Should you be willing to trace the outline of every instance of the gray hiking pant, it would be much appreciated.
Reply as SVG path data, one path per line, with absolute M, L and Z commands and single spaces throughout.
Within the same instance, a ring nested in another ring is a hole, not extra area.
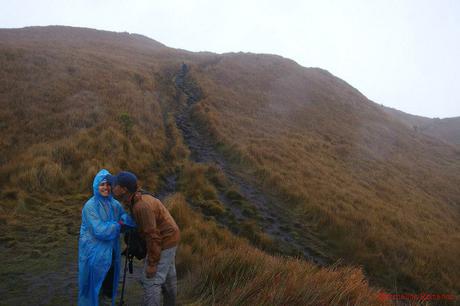
M 171 306 L 175 305 L 177 292 L 177 280 L 175 264 L 175 258 L 177 247 L 178 246 L 161 251 L 161 254 L 154 277 L 149 279 L 146 276 L 147 259 L 145 260 L 142 278 L 142 284 L 144 291 L 143 306 L 161 306 L 161 294 L 163 291 L 164 305 Z

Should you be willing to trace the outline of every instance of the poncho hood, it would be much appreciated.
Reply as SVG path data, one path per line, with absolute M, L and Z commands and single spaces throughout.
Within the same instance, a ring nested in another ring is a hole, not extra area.
M 99 189 L 98 190 L 100 184 L 103 180 L 108 178 L 111 175 L 109 171 L 105 169 L 103 169 L 99 171 L 94 178 L 93 183 L 93 196 L 98 199 L 109 199 L 109 201 L 112 197 L 112 195 L 110 192 L 108 197 L 104 197 L 100 194 Z

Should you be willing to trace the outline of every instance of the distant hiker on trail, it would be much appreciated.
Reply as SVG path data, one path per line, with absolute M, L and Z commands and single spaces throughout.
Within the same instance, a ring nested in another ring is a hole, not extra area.
M 82 221 L 80 230 L 79 247 L 79 287 L 78 306 L 97 306 L 99 302 L 104 305 L 115 305 L 115 300 L 120 271 L 120 247 L 119 238 L 120 232 L 124 230 L 127 225 L 134 227 L 135 225 L 132 219 L 124 210 L 119 202 L 112 197 L 111 192 L 111 187 L 108 181 L 110 174 L 107 170 L 103 169 L 95 176 L 93 183 L 93 196 L 85 204 L 82 211 Z
M 111 178 L 111 183 L 113 187 L 113 194 L 125 207 L 129 209 L 136 222 L 139 235 L 146 242 L 147 255 L 145 259 L 142 280 L 142 285 L 144 289 L 144 295 L 143 302 L 145 306 L 159 306 L 162 292 L 164 293 L 164 305 L 175 305 L 177 292 L 177 282 L 175 262 L 176 249 L 180 239 L 180 232 L 176 223 L 166 208 L 161 201 L 149 194 L 139 189 L 137 178 L 133 173 L 124 171 Z

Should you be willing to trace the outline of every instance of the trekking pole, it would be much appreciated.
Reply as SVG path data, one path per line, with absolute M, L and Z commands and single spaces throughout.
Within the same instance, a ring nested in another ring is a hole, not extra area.
M 130 245 L 131 235 L 131 230 L 129 230 L 128 233 L 128 241 L 127 248 L 125 254 L 125 259 L 124 270 L 123 279 L 122 288 L 119 306 L 123 306 L 124 304 L 124 294 L 126 278 L 126 274 L 128 266 L 129 249 Z

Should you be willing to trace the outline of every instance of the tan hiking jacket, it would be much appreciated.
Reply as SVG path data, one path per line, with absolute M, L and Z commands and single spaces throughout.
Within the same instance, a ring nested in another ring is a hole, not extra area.
M 178 245 L 180 238 L 180 231 L 176 223 L 165 206 L 164 206 L 160 200 L 150 195 L 137 192 L 134 196 L 134 202 L 132 208 L 132 212 L 138 227 L 139 235 L 146 241 L 148 265 L 155 268 L 160 259 L 160 255 L 161 251 Z

